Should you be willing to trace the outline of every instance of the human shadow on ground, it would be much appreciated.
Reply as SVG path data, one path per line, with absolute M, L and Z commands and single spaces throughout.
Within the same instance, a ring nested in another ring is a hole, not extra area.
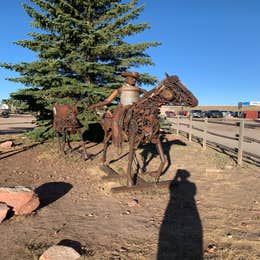
M 170 185 L 170 199 L 160 228 L 158 245 L 157 260 L 199 260 L 203 259 L 203 233 L 202 226 L 198 210 L 196 206 L 195 198 L 196 192 L 196 185 L 188 180 L 190 173 L 182 168 L 176 171 L 176 175 Z
M 143 162 L 142 169 L 143 172 L 146 172 L 147 168 L 147 167 L 154 157 L 159 156 L 159 155 L 155 145 L 153 144 L 147 144 L 139 147 L 143 149 L 143 150 L 141 153 L 142 158 Z M 178 139 L 173 140 L 169 141 L 166 137 L 162 136 L 161 139 L 163 150 L 167 160 L 167 164 L 165 168 L 163 170 L 161 175 L 163 175 L 169 168 L 172 162 L 171 160 L 170 151 L 170 150 L 173 144 L 174 145 L 186 146 L 186 143 L 185 143 Z
M 38 196 L 40 200 L 40 205 L 38 209 L 42 208 L 52 203 L 60 198 L 70 191 L 70 190 L 73 186 L 69 183 L 61 182 L 48 182 L 50 183 L 46 183 L 40 186 L 34 190 L 35 192 Z

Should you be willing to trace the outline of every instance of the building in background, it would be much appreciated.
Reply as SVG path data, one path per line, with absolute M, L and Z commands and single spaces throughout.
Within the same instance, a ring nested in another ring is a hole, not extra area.
M 243 106 L 260 106 L 260 101 L 247 101 L 245 102 L 241 102 Z

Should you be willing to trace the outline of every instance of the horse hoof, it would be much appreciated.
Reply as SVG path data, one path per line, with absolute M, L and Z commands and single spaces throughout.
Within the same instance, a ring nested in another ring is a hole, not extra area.
M 104 167 L 109 166 L 109 163 L 108 162 L 104 162 L 102 161 L 103 166 L 106 166 Z
M 133 187 L 134 185 L 134 183 L 132 179 L 131 181 L 127 181 L 127 186 L 129 187 Z
M 141 169 L 139 169 L 140 174 L 142 174 L 142 175 L 146 172 Z
M 93 159 L 93 155 L 91 154 L 86 154 L 88 155 L 84 155 L 84 159 L 85 161 L 88 160 L 92 161 Z

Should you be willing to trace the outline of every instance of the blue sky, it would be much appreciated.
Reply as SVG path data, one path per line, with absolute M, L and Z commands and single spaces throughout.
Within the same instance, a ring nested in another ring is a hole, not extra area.
M 183 82 L 198 98 L 200 105 L 236 105 L 240 101 L 260 101 L 260 0 L 163 0 L 159 1 L 151 0 L 140 0 L 140 4 L 145 3 L 145 10 L 141 13 L 139 21 L 150 23 L 151 29 L 135 36 L 131 41 L 139 42 L 148 41 L 158 41 L 163 44 L 156 48 L 150 48 L 148 52 L 156 66 L 138 68 L 139 72 L 147 72 L 158 77 L 159 81 L 163 79 L 165 73 L 178 75 Z M 30 19 L 22 8 L 21 2 L 31 3 L 29 0 L 10 0 L 1 2 L 0 27 L 1 31 L 0 52 L 0 62 L 18 63 L 24 61 L 30 61 L 35 58 L 33 53 L 29 50 L 13 44 L 13 42 L 27 38 L 26 34 L 33 30 L 29 25 Z M 23 87 L 22 85 L 5 80 L 6 77 L 14 77 L 16 73 L 0 68 L 0 100 L 8 97 L 11 92 Z

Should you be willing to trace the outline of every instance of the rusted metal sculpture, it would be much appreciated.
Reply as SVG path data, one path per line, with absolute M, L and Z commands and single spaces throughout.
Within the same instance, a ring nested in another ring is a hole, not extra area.
M 128 164 L 127 171 L 127 186 L 132 186 L 136 184 L 134 175 L 132 172 L 132 165 L 133 160 L 139 170 L 140 166 L 136 156 L 135 151 L 139 144 L 143 144 L 152 143 L 156 145 L 161 161 L 160 165 L 154 174 L 156 183 L 158 182 L 163 169 L 167 161 L 165 156 L 160 138 L 159 107 L 165 104 L 170 103 L 174 105 L 196 106 L 198 102 L 191 92 L 182 84 L 177 76 L 170 76 L 166 74 L 166 78 L 158 86 L 147 93 L 137 102 L 125 108 L 124 107 L 124 112 L 118 120 L 123 131 L 128 140 L 129 144 Z M 105 167 L 102 169 L 109 169 L 106 163 L 106 155 L 109 142 L 112 136 L 114 137 L 112 130 L 113 113 L 109 112 L 100 121 L 105 133 L 104 140 L 103 163 Z
M 97 107 L 109 105 L 114 101 L 116 97 L 120 97 L 120 103 L 113 112 L 111 126 L 112 135 L 112 139 L 113 145 L 120 149 L 122 145 L 122 138 L 123 140 L 122 132 L 122 128 L 119 123 L 122 116 L 127 108 L 131 105 L 139 100 L 140 95 L 148 93 L 147 91 L 135 85 L 140 73 L 136 72 L 125 71 L 120 75 L 125 78 L 125 83 L 123 83 L 121 87 L 113 91 L 113 93 L 103 101 L 102 101 L 92 105 L 88 108 L 93 109 Z
M 70 135 L 73 134 L 78 134 L 81 138 L 81 143 L 83 148 L 84 154 L 84 158 L 88 160 L 89 156 L 86 151 L 85 147 L 81 130 L 82 126 L 78 119 L 77 118 L 78 112 L 77 105 L 68 105 L 56 104 L 53 108 L 53 112 L 54 118 L 53 125 L 54 129 L 57 134 L 58 142 L 59 146 L 59 150 L 64 156 L 65 154 L 65 148 L 66 143 L 67 141 L 68 147 L 72 150 L 72 148 L 70 142 Z M 62 142 L 61 140 L 62 136 L 64 140 Z

